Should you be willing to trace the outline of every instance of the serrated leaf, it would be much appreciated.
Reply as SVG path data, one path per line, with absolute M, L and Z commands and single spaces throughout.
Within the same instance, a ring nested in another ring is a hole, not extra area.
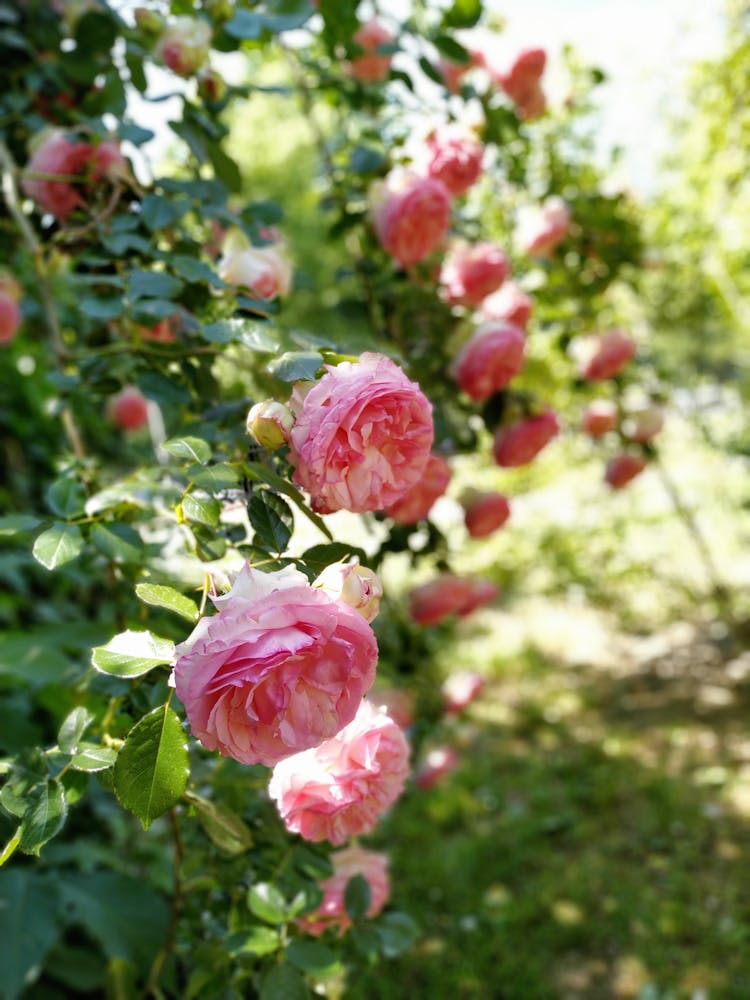
M 13 514 L 0 517 L 0 537 L 14 537 L 17 535 L 25 534 L 33 530 L 41 523 L 39 519 L 31 515 L 19 514 Z
M 305 515 L 329 540 L 333 541 L 332 534 L 319 515 L 312 511 L 306 503 L 298 490 L 289 482 L 263 464 L 255 462 L 247 462 L 244 467 L 247 478 L 260 482 L 266 483 L 289 498 Z
M 117 757 L 117 752 L 114 748 L 106 747 L 95 744 L 81 743 L 78 748 L 78 752 L 72 757 L 71 766 L 76 770 L 86 772 L 94 772 L 106 770 L 114 764 Z
M 83 538 L 77 525 L 58 522 L 37 537 L 32 550 L 35 559 L 50 571 L 76 558 L 80 553 L 83 547 Z
M 193 485 L 210 492 L 221 492 L 238 486 L 239 476 L 237 469 L 226 463 L 219 463 L 204 468 L 193 466 L 187 470 L 190 480 Z
M 323 356 L 318 351 L 288 351 L 269 364 L 268 368 L 270 373 L 283 382 L 293 382 L 303 380 L 313 380 L 323 363 Z
M 70 476 L 63 476 L 52 483 L 46 494 L 47 503 L 54 514 L 67 519 L 84 514 L 86 497 L 83 487 L 79 481 Z
M 184 459 L 193 463 L 204 465 L 210 460 L 212 454 L 210 445 L 205 440 L 192 436 L 169 439 L 160 446 L 170 454 L 175 457 Z
M 366 914 L 371 902 L 371 889 L 368 881 L 363 875 L 358 873 L 348 881 L 344 895 L 344 902 L 347 913 L 351 919 L 355 921 L 363 918 Z
M 257 926 L 232 935 L 225 940 L 228 953 L 234 957 L 245 955 L 262 956 L 275 952 L 280 947 L 280 937 L 278 931 L 266 926 Z
M 252 846 L 252 836 L 250 830 L 237 814 L 195 793 L 189 792 L 185 796 L 195 807 L 200 822 L 205 832 L 217 847 L 229 854 L 236 855 L 244 852 Z
M 73 755 L 77 752 L 79 743 L 83 734 L 93 720 L 93 716 L 84 706 L 78 706 L 70 712 L 61 725 L 58 733 L 57 742 L 59 749 L 64 753 Z
M 282 554 L 288 545 L 293 529 L 293 515 L 290 507 L 279 495 L 267 490 L 254 492 L 247 506 L 248 516 L 255 535 L 255 544 L 259 543 L 275 553 Z
M 197 621 L 199 614 L 198 606 L 195 601 L 169 586 L 144 583 L 136 585 L 135 590 L 136 594 L 144 603 L 172 611 L 191 622 Z
M 138 677 L 158 666 L 172 663 L 174 656 L 174 643 L 170 640 L 156 636 L 149 631 L 127 630 L 113 637 L 106 645 L 97 647 L 92 650 L 92 665 L 100 672 L 119 677 Z
M 330 948 L 317 942 L 298 938 L 294 938 L 289 944 L 286 951 L 289 961 L 303 971 L 320 978 L 326 978 L 332 975 L 340 964 L 339 956 Z
M 63 786 L 57 780 L 49 779 L 31 789 L 28 799 L 28 805 L 21 824 L 19 849 L 25 853 L 38 856 L 42 846 L 58 833 L 64 823 L 67 813 L 67 806 Z
M 91 530 L 91 541 L 96 548 L 114 562 L 119 563 L 136 563 L 141 560 L 143 553 L 143 543 L 139 533 L 129 525 L 123 522 L 95 523 Z
M 257 883 L 249 888 L 247 899 L 248 905 L 252 913 L 261 920 L 274 925 L 281 924 L 286 920 L 287 912 L 286 901 L 277 887 L 270 883 Z
M 286 963 L 273 965 L 266 973 L 262 981 L 260 993 L 260 1000 L 308 1000 L 312 995 L 301 973 L 292 965 Z
M 193 493 L 184 495 L 181 503 L 182 513 L 187 519 L 214 528 L 219 522 L 221 510 L 221 503 L 214 498 L 200 497 Z
M 130 730 L 116 760 L 114 772 L 114 789 L 119 802 L 139 818 L 145 830 L 154 820 L 173 806 L 185 792 L 189 773 L 187 741 L 179 719 L 175 712 L 165 704 L 147 714 Z

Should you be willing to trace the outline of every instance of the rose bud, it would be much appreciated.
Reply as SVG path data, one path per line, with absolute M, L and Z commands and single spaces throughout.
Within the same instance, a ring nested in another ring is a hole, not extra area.
M 523 367 L 525 351 L 525 337 L 521 329 L 511 324 L 488 321 L 480 325 L 460 350 L 452 366 L 452 374 L 460 388 L 475 402 L 484 402 L 494 394 L 507 386 Z
M 134 12 L 135 23 L 138 29 L 144 34 L 155 38 L 161 35 L 165 28 L 165 21 L 158 12 L 142 7 L 137 7 Z
M 549 409 L 538 415 L 522 419 L 508 426 L 501 426 L 496 433 L 493 446 L 494 461 L 501 467 L 516 467 L 528 464 L 559 433 L 560 427 L 557 415 Z
M 664 412 L 659 406 L 650 405 L 629 411 L 624 419 L 622 427 L 623 433 L 630 440 L 641 443 L 645 443 L 651 440 L 662 430 L 664 423 Z
M 227 86 L 225 81 L 221 74 L 215 69 L 211 67 L 205 67 L 198 73 L 198 94 L 201 99 L 209 103 L 218 103 L 222 101 L 226 95 L 227 91 Z
M 338 563 L 328 566 L 315 580 L 312 586 L 321 588 L 357 611 L 364 617 L 367 622 L 371 622 L 378 614 L 383 593 L 382 585 L 378 576 L 373 570 L 355 563 L 348 564 Z
M 248 413 L 246 421 L 246 431 L 263 447 L 274 450 L 289 442 L 291 430 L 294 425 L 294 417 L 286 405 L 270 399 L 259 402 L 252 406 Z
M 157 55 L 165 65 L 177 75 L 186 78 L 193 76 L 208 60 L 212 34 L 211 26 L 202 18 L 178 17 L 174 23 L 168 26 L 160 38 L 157 49 Z
M 449 125 L 433 131 L 428 137 L 418 163 L 421 169 L 430 177 L 443 183 L 452 196 L 459 196 L 469 189 L 481 176 L 484 147 L 474 134 L 458 125 Z
M 629 453 L 624 453 L 609 460 L 605 471 L 605 482 L 614 490 L 621 489 L 642 472 L 647 463 L 643 456 Z
M 510 504 L 505 496 L 497 492 L 485 492 L 474 496 L 465 503 L 464 507 L 466 528 L 471 538 L 487 537 L 505 524 L 510 515 Z
M 618 415 L 617 407 L 608 400 L 597 400 L 590 403 L 584 412 L 581 422 L 581 429 L 592 438 L 600 437 L 614 429 L 617 425 Z
M 466 670 L 457 672 L 449 676 L 442 685 L 441 690 L 447 713 L 458 714 L 470 705 L 482 691 L 486 683 L 484 678 L 475 671 Z
M 396 503 L 386 508 L 385 513 L 399 524 L 413 524 L 428 516 L 435 501 L 444 494 L 451 479 L 451 470 L 446 460 L 437 455 L 430 455 L 421 477 Z
M 367 881 L 370 892 L 370 901 L 365 915 L 371 919 L 382 910 L 390 895 L 390 886 L 387 855 L 355 846 L 351 846 L 331 853 L 330 859 L 333 866 L 333 875 L 320 884 L 324 897 L 317 908 L 296 920 L 296 924 L 305 932 L 318 937 L 331 927 L 340 935 L 353 925 L 345 904 L 346 889 L 351 879 L 360 874 Z
M 480 310 L 481 317 L 486 320 L 504 321 L 525 330 L 530 318 L 533 308 L 533 300 L 514 283 L 510 281 L 506 281 L 501 288 L 489 296 L 481 303 Z
M 123 430 L 136 430 L 146 425 L 148 418 L 148 402 L 138 389 L 134 387 L 127 387 L 110 400 L 108 411 L 112 420 Z
M 398 169 L 391 172 L 385 180 L 374 185 L 371 194 L 371 211 L 374 230 L 381 245 L 402 267 L 407 267 L 426 258 L 441 245 L 447 233 L 450 222 L 451 200 L 450 193 L 443 183 L 432 178 L 419 176 L 412 172 Z
M 636 345 L 630 336 L 620 329 L 614 329 L 598 338 L 595 351 L 584 366 L 581 374 L 584 379 L 591 381 L 608 379 L 617 376 L 634 356 L 636 351 Z
M 499 247 L 489 242 L 483 242 L 473 245 L 460 242 L 455 244 L 445 258 L 440 275 L 440 282 L 445 299 L 452 305 L 477 306 L 490 294 L 498 289 L 509 273 L 509 265 L 507 257 Z
M 459 760 L 458 753 L 454 748 L 447 746 L 434 748 L 428 752 L 422 764 L 417 771 L 415 777 L 415 782 L 420 789 L 427 790 L 431 788 L 456 768 Z
M 570 209 L 560 197 L 553 196 L 546 199 L 542 206 L 523 206 L 518 213 L 518 222 L 515 233 L 515 239 L 522 252 L 543 258 L 550 257 L 558 245 L 569 233 L 571 222 Z
M 350 76 L 364 83 L 377 83 L 386 80 L 390 71 L 392 55 L 378 52 L 379 45 L 388 45 L 394 42 L 394 35 L 384 23 L 377 19 L 372 19 L 361 26 L 353 36 L 352 41 L 363 50 L 361 55 L 351 60 L 346 67 Z

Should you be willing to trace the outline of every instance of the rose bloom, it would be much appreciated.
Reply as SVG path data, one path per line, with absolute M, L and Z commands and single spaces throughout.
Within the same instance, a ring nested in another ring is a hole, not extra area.
M 434 131 L 427 138 L 423 152 L 424 169 L 428 176 L 443 183 L 453 197 L 461 195 L 475 183 L 481 174 L 484 148 L 475 135 L 460 126 L 450 125 Z
M 222 257 L 218 264 L 217 273 L 222 280 L 265 300 L 272 300 L 278 296 L 285 297 L 290 291 L 292 279 L 292 267 L 281 242 L 262 246 L 251 246 L 242 233 L 235 230 L 225 239 Z
M 371 691 L 368 697 L 371 703 L 385 711 L 387 715 L 403 729 L 408 729 L 414 722 L 414 708 L 412 695 L 404 688 L 391 687 Z
M 343 844 L 349 837 L 368 833 L 374 829 L 380 816 L 400 796 L 409 772 L 409 746 L 401 728 L 384 713 L 365 700 L 360 706 L 354 720 L 336 735 L 319 746 L 289 758 L 276 765 L 269 786 L 269 794 L 275 801 L 287 829 L 312 842 L 327 840 L 336 846 Z
M 167 27 L 159 42 L 156 52 L 159 59 L 174 73 L 185 78 L 190 77 L 198 71 L 208 60 L 212 34 L 211 27 L 208 22 L 200 18 L 180 17 Z
M 533 308 L 533 300 L 521 290 L 518 285 L 510 281 L 506 281 L 501 288 L 486 298 L 481 304 L 481 317 L 487 320 L 504 321 L 525 330 L 530 318 Z
M 471 245 L 462 242 L 455 245 L 445 259 L 440 275 L 440 282 L 446 300 L 453 305 L 477 306 L 490 294 L 498 289 L 509 273 L 509 265 L 507 257 L 499 247 L 489 242 L 483 242 Z
M 595 351 L 584 366 L 581 374 L 584 379 L 591 381 L 611 378 L 620 373 L 633 357 L 636 351 L 636 345 L 630 336 L 620 329 L 614 329 L 599 337 Z
M 146 425 L 148 418 L 148 401 L 136 387 L 127 387 L 110 400 L 108 407 L 109 416 L 117 426 L 124 430 L 136 430 Z
M 421 477 L 396 503 L 388 507 L 385 512 L 396 522 L 402 524 L 413 524 L 428 516 L 435 501 L 444 494 L 451 479 L 450 467 L 445 459 L 437 455 L 430 455 Z
M 20 326 L 22 319 L 19 303 L 22 294 L 20 285 L 10 274 L 0 273 L 0 344 L 5 345 L 10 343 L 15 337 Z
M 560 425 L 555 413 L 549 409 L 539 415 L 525 418 L 505 427 L 501 426 L 495 436 L 493 447 L 494 460 L 500 467 L 515 467 L 527 464 L 559 433 Z
M 312 586 L 321 588 L 335 598 L 344 602 L 362 615 L 370 623 L 379 613 L 383 590 L 380 579 L 373 570 L 355 563 L 338 563 L 328 566 L 315 580 Z
M 642 472 L 647 463 L 643 456 L 629 453 L 624 453 L 608 460 L 605 472 L 605 482 L 614 490 L 621 489 Z
M 546 101 L 540 82 L 546 63 L 546 52 L 538 47 L 521 51 L 507 70 L 501 71 L 490 69 L 491 76 L 515 104 L 519 117 L 526 121 L 543 115 L 546 108 Z
M 219 609 L 216 615 L 201 618 L 190 637 L 177 647 L 174 679 L 177 695 L 183 701 L 193 734 L 206 747 L 247 764 L 259 763 L 269 766 L 329 739 L 353 719 L 362 698 L 373 683 L 378 654 L 376 641 L 370 625 L 353 608 L 310 585 L 304 575 L 290 567 L 266 574 L 245 565 L 228 594 L 211 599 Z
M 589 404 L 584 412 L 581 423 L 582 430 L 592 438 L 600 437 L 617 427 L 618 413 L 617 408 L 612 402 L 605 400 L 596 400 Z
M 622 428 L 624 435 L 631 440 L 640 443 L 645 443 L 651 440 L 662 430 L 664 423 L 664 412 L 659 406 L 650 405 L 631 410 L 627 413 Z
M 420 389 L 393 361 L 383 355 L 365 352 L 358 362 L 327 366 L 327 372 L 301 399 L 301 393 L 293 394 L 290 404 L 297 417 L 291 436 L 290 461 L 295 468 L 294 481 L 311 495 L 313 508 L 321 514 L 344 509 L 356 512 L 383 510 L 398 501 L 424 474 L 434 436 L 431 405 Z
M 505 524 L 510 515 L 510 505 L 508 499 L 503 495 L 497 492 L 486 492 L 473 496 L 465 505 L 465 523 L 470 537 L 475 538 L 487 537 Z
M 458 764 L 458 753 L 453 747 L 443 746 L 431 749 L 416 773 L 415 782 L 420 789 L 427 790 L 431 788 L 455 769 Z
M 415 173 L 401 169 L 392 170 L 384 181 L 374 184 L 371 195 L 371 210 L 374 229 L 381 246 L 403 267 L 408 267 L 426 258 L 440 246 L 446 236 L 450 222 L 451 194 L 442 182 L 429 177 L 420 177 Z
M 541 257 L 550 257 L 556 247 L 567 235 L 570 229 L 571 217 L 569 208 L 561 198 L 553 196 L 546 199 L 542 206 L 525 206 L 519 211 L 515 239 L 522 252 Z
M 413 621 L 425 626 L 435 625 L 453 615 L 463 617 L 494 598 L 499 592 L 497 587 L 489 581 L 463 578 L 449 574 L 445 574 L 413 590 L 409 596 L 409 613 Z
M 465 670 L 454 673 L 445 680 L 441 687 L 441 691 L 447 712 L 453 714 L 458 714 L 466 708 L 478 697 L 485 685 L 485 680 L 481 675 L 474 671 Z
M 350 927 L 352 922 L 346 910 L 345 901 L 346 888 L 351 879 L 358 875 L 365 877 L 370 889 L 370 900 L 366 916 L 372 918 L 382 910 L 390 895 L 390 885 L 388 869 L 389 863 L 387 855 L 354 846 L 334 851 L 330 857 L 334 874 L 320 884 L 324 899 L 316 909 L 295 921 L 301 929 L 310 935 L 319 936 L 331 927 L 342 934 Z
M 460 350 L 452 366 L 452 374 L 460 388 L 475 402 L 483 402 L 508 385 L 523 367 L 525 352 L 525 337 L 523 331 L 512 324 L 489 321 L 480 325 Z
M 55 216 L 59 222 L 65 222 L 74 209 L 86 207 L 86 198 L 103 179 L 114 179 L 126 171 L 126 163 L 115 141 L 105 141 L 96 145 L 85 142 L 69 140 L 63 132 L 52 131 L 36 149 L 26 167 L 27 178 L 23 182 L 23 190 L 45 211 Z M 34 174 L 60 175 L 71 180 L 54 180 L 34 178 Z
M 376 83 L 385 81 L 389 75 L 392 58 L 391 54 L 384 54 L 377 51 L 379 46 L 391 44 L 394 40 L 394 35 L 383 22 L 375 18 L 362 25 L 352 37 L 352 41 L 363 50 L 363 54 L 351 60 L 347 67 L 349 74 L 354 78 L 364 83 Z

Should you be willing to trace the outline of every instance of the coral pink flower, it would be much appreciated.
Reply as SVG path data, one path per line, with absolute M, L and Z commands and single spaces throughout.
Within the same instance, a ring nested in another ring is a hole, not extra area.
M 485 320 L 504 321 L 525 330 L 528 323 L 533 309 L 533 301 L 514 282 L 506 281 L 499 290 L 495 292 L 484 300 L 481 305 L 481 315 Z
M 617 407 L 608 400 L 596 400 L 589 404 L 583 414 L 581 422 L 581 429 L 592 438 L 600 437 L 612 430 L 616 427 L 618 418 Z
M 466 670 L 454 673 L 445 680 L 441 688 L 446 711 L 451 714 L 458 714 L 466 708 L 478 697 L 485 685 L 485 679 L 475 671 Z
M 352 925 L 346 910 L 345 897 L 347 885 L 357 875 L 364 877 L 368 883 L 370 891 L 370 900 L 366 915 L 371 918 L 375 916 L 382 910 L 390 895 L 390 885 L 388 869 L 389 863 L 387 855 L 357 847 L 348 847 L 332 853 L 330 859 L 333 866 L 333 875 L 320 884 L 324 899 L 317 908 L 297 920 L 298 927 L 310 935 L 319 936 L 329 928 L 337 929 L 341 935 Z
M 498 289 L 509 273 L 509 265 L 507 257 L 499 247 L 489 242 L 475 244 L 457 243 L 446 257 L 440 275 L 440 281 L 446 300 L 453 305 L 477 306 L 490 294 Z
M 395 722 L 404 729 L 408 729 L 414 722 L 414 708 L 412 695 L 405 689 L 393 687 L 373 690 L 368 697 L 371 703 L 379 707 Z
M 400 796 L 409 772 L 409 746 L 401 728 L 385 714 L 364 700 L 354 720 L 335 736 L 318 747 L 296 755 L 276 765 L 269 786 L 269 794 L 276 802 L 281 816 L 288 830 L 300 834 L 304 839 L 315 842 L 327 840 L 338 847 L 350 837 L 368 833 L 374 829 L 381 814 Z
M 199 18 L 179 17 L 174 23 L 166 28 L 157 47 L 157 55 L 168 68 L 181 77 L 191 77 L 208 61 L 212 32 L 211 27 L 207 21 Z
M 605 476 L 605 482 L 614 490 L 621 489 L 642 472 L 647 463 L 643 456 L 629 453 L 624 453 L 609 460 L 606 467 Z
M 470 537 L 475 538 L 486 537 L 503 526 L 510 516 L 510 505 L 508 499 L 503 495 L 497 492 L 486 492 L 473 496 L 465 505 L 465 523 Z
M 450 467 L 445 459 L 437 455 L 430 455 L 421 477 L 396 503 L 388 507 L 385 512 L 396 522 L 402 524 L 413 524 L 429 515 L 430 510 L 437 499 L 444 494 L 451 479 Z
M 146 399 L 136 387 L 127 387 L 109 401 L 108 411 L 111 418 L 122 430 L 137 430 L 144 426 L 148 419 L 148 404 Z
M 436 624 L 453 615 L 464 616 L 493 599 L 499 592 L 497 587 L 488 580 L 473 580 L 445 574 L 413 590 L 409 596 L 409 612 L 412 619 L 419 624 L 427 626 Z
M 338 563 L 328 566 L 315 580 L 312 586 L 322 588 L 332 596 L 342 601 L 360 613 L 370 623 L 379 613 L 383 590 L 380 579 L 373 570 L 355 563 Z
M 193 734 L 206 747 L 248 764 L 260 763 L 269 766 L 327 740 L 353 719 L 362 698 L 373 682 L 377 660 L 377 644 L 370 625 L 353 608 L 310 585 L 304 575 L 290 568 L 266 574 L 250 568 L 249 564 L 242 569 L 229 593 L 212 599 L 219 613 L 201 618 L 190 637 L 178 647 L 174 678 L 177 694 L 184 703 Z
M 524 206 L 519 212 L 515 238 L 522 252 L 541 257 L 549 257 L 569 232 L 571 223 L 571 216 L 569 208 L 561 198 L 553 196 L 546 199 L 542 206 Z
M 372 196 L 372 219 L 376 235 L 381 245 L 399 264 L 406 267 L 421 261 L 438 248 L 443 241 L 449 228 L 451 199 L 450 193 L 443 183 L 430 177 L 421 177 L 411 171 L 393 170 L 386 179 L 373 187 Z
M 602 380 L 614 377 L 622 371 L 635 354 L 636 346 L 631 337 L 623 331 L 618 329 L 614 329 L 600 337 L 595 351 L 583 368 L 582 377 L 587 380 Z
M 327 368 L 327 372 L 301 399 L 294 393 L 290 404 L 297 417 L 291 436 L 290 462 L 295 466 L 294 481 L 310 493 L 315 511 L 327 513 L 343 509 L 358 512 L 381 510 L 395 503 L 420 479 L 427 463 L 434 435 L 430 403 L 421 391 L 388 357 L 366 352 L 357 363 L 346 362 Z
M 543 115 L 546 108 L 546 101 L 540 82 L 546 63 L 546 52 L 538 47 L 521 51 L 507 70 L 501 71 L 490 69 L 491 76 L 515 104 L 519 117 L 526 121 Z
M 0 344 L 5 345 L 11 342 L 15 337 L 21 323 L 22 318 L 19 303 L 22 294 L 20 285 L 11 275 L 0 272 Z
M 494 460 L 500 467 L 515 467 L 527 464 L 558 434 L 560 427 L 557 415 L 549 409 L 539 415 L 522 419 L 508 426 L 501 426 L 495 436 L 493 447 Z
M 452 366 L 452 374 L 460 388 L 475 402 L 483 402 L 495 393 L 507 386 L 523 367 L 525 351 L 525 336 L 521 329 L 511 324 L 489 321 L 480 325 L 460 350 Z
M 495 584 L 488 580 L 482 579 L 471 580 L 471 592 L 468 599 L 463 605 L 460 611 L 460 616 L 463 617 L 468 615 L 479 608 L 495 599 L 500 593 L 499 589 Z
M 481 174 L 484 148 L 475 135 L 459 126 L 452 125 L 433 131 L 427 139 L 424 152 L 424 169 L 428 176 L 443 183 L 453 197 L 461 195 L 475 183 Z
M 53 131 L 34 152 L 26 168 L 27 177 L 23 182 L 23 189 L 43 210 L 52 214 L 63 223 L 76 208 L 85 207 L 87 197 L 98 182 L 105 178 L 114 179 L 126 170 L 126 163 L 115 142 L 106 141 L 96 145 L 78 141 L 70 141 L 63 132 Z M 33 174 L 56 175 L 71 179 L 59 180 L 35 178 Z
M 415 775 L 415 782 L 420 789 L 427 790 L 431 788 L 457 767 L 459 758 L 455 749 L 448 746 L 434 748 L 428 752 L 422 764 Z
M 662 430 L 664 423 L 664 412 L 659 406 L 650 405 L 629 411 L 624 419 L 622 429 L 625 436 L 635 442 L 644 443 L 650 441 Z
M 394 41 L 394 35 L 384 23 L 377 19 L 372 19 L 361 26 L 353 36 L 352 41 L 363 50 L 363 54 L 353 59 L 348 65 L 348 72 L 354 78 L 364 83 L 373 83 L 382 82 L 387 79 L 390 70 L 392 55 L 378 52 L 379 45 L 388 45 Z

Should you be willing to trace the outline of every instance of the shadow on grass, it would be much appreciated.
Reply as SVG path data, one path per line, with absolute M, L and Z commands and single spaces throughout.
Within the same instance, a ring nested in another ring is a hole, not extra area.
M 384 826 L 378 840 L 391 852 L 394 901 L 418 919 L 423 937 L 414 952 L 349 982 L 347 1000 L 449 999 L 528 1000 L 591 998 L 737 998 L 750 998 L 750 913 L 748 823 L 750 812 L 750 735 L 747 726 L 749 699 L 742 658 L 729 659 L 720 644 L 701 637 L 693 643 L 628 668 L 624 676 L 612 677 L 594 666 L 579 667 L 543 660 L 532 650 L 512 665 L 499 665 L 497 679 L 452 735 L 462 750 L 462 766 L 427 793 L 412 789 Z

